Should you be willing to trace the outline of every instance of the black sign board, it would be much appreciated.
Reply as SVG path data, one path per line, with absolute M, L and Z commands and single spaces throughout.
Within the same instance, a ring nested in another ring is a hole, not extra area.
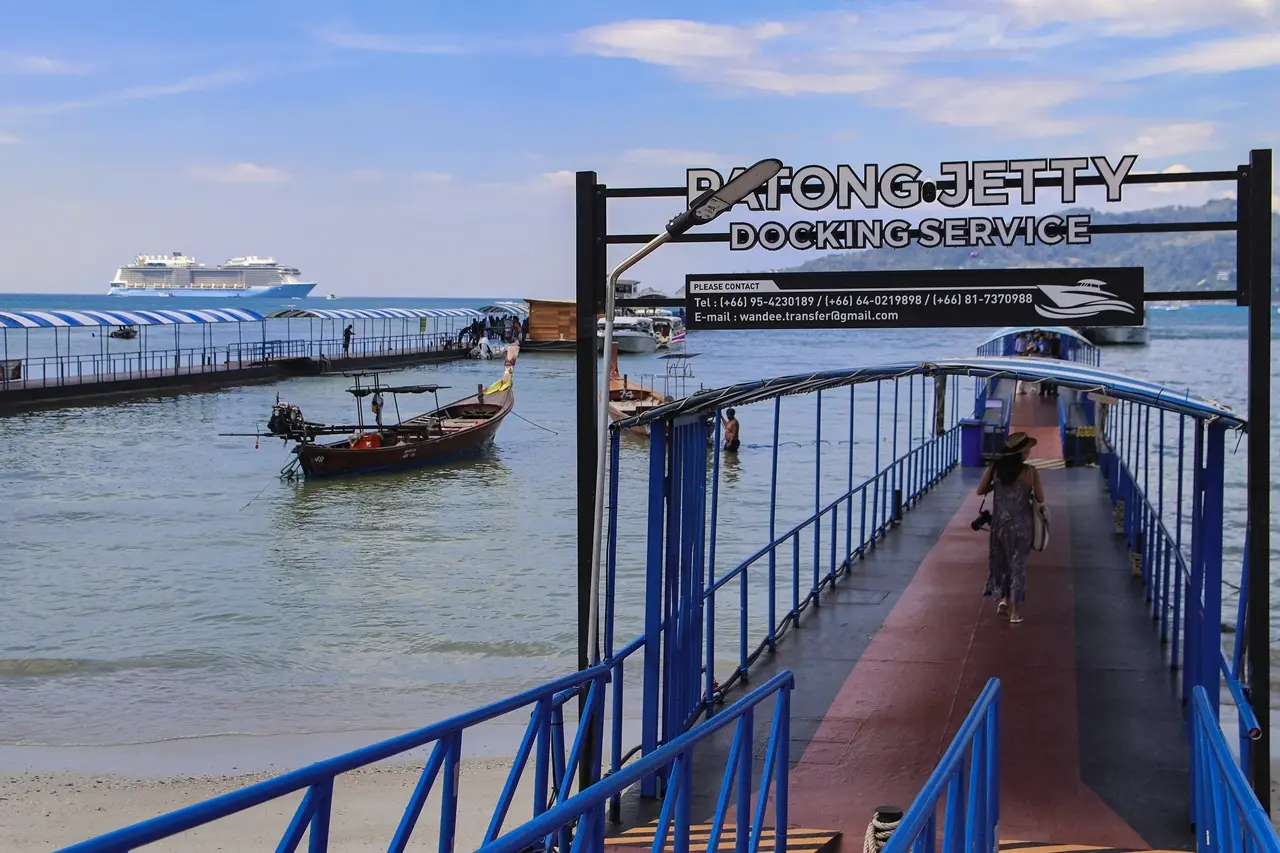
M 692 330 L 984 327 L 1039 325 L 1090 326 L 1141 326 L 1144 321 L 1144 279 L 1142 267 L 1051 268 L 769 273 L 686 276 L 686 324 Z

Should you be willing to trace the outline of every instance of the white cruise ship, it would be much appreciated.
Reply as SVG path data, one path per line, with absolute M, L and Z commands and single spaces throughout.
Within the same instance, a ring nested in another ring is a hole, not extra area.
M 109 287 L 109 295 L 122 296 L 231 298 L 236 297 L 269 297 L 287 299 L 305 297 L 316 286 L 315 282 L 303 281 L 299 269 L 280 264 L 273 258 L 252 256 L 233 258 L 220 265 L 210 266 L 197 263 L 195 258 L 175 252 L 171 255 L 139 255 L 133 264 L 119 268 Z

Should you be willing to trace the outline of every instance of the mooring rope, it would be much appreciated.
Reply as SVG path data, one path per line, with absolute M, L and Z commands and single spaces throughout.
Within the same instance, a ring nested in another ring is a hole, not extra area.
M 513 411 L 512 410 L 511 414 L 523 421 L 537 428 L 551 433 L 558 436 L 558 432 L 542 426 L 533 422 Z
M 877 810 L 867 828 L 864 838 L 863 853 L 880 853 L 901 822 L 903 815 L 900 810 L 885 808 Z

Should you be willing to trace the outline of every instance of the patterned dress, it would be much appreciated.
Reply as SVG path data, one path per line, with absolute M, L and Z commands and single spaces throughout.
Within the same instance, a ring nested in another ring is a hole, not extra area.
M 993 478 L 993 496 L 992 519 L 989 543 L 989 574 L 983 594 L 989 596 L 996 594 L 1017 604 L 1025 602 L 1026 568 L 1033 537 L 1033 512 L 1032 505 L 1033 487 L 1020 475 L 1012 485 L 1006 485 Z

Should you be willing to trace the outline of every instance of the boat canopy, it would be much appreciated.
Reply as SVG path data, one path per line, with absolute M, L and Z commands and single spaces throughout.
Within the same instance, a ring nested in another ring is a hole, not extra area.
M 442 386 L 431 384 L 424 385 L 384 386 L 353 387 L 346 390 L 357 397 L 364 397 L 376 393 L 407 394 L 434 393 L 452 386 Z
M 1153 383 L 1058 359 L 1035 359 L 1003 357 L 973 357 L 914 363 L 909 362 L 821 371 L 747 382 L 721 388 L 701 391 L 677 401 L 613 423 L 610 428 L 621 429 L 684 415 L 709 415 L 723 408 L 750 404 L 785 396 L 915 375 L 951 375 L 1006 378 L 1032 382 L 1047 380 L 1064 387 L 1102 393 L 1113 398 L 1142 404 L 1208 421 L 1218 420 L 1235 429 L 1247 429 L 1247 423 L 1241 415 L 1215 401 Z
M 0 327 L 13 328 L 131 326 L 260 322 L 264 320 L 263 315 L 247 310 L 235 308 L 217 308 L 213 309 L 185 310 L 116 310 L 111 311 L 58 309 L 52 310 L 0 311 Z
M 522 302 L 510 301 L 499 301 L 485 306 L 480 309 L 483 314 L 498 315 L 514 315 L 523 318 L 529 316 L 529 309 L 528 305 Z
M 1017 327 L 1007 327 L 1000 329 L 984 341 L 981 346 L 1009 337 L 1027 333 L 1038 332 L 1048 333 L 1074 339 L 1086 346 L 1095 346 L 1091 341 L 1075 330 L 1064 326 L 1019 326 Z
M 437 309 L 421 308 L 349 309 L 290 308 L 272 312 L 266 316 L 271 319 L 342 319 L 346 320 L 363 319 L 457 318 L 479 318 L 485 315 L 480 310 L 467 308 L 441 308 Z

